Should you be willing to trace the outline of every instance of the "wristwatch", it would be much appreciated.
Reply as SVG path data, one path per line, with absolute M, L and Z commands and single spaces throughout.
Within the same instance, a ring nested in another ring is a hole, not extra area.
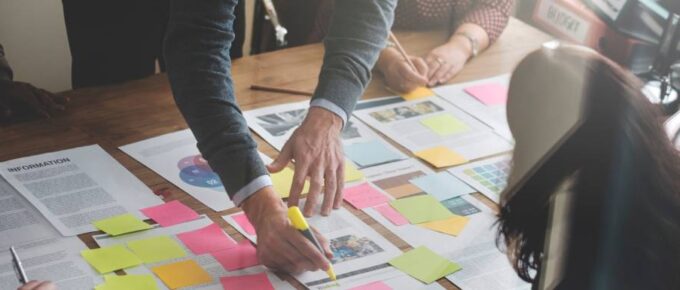
M 466 32 L 457 32 L 459 33 L 455 33 L 455 35 L 459 35 L 464 37 L 470 42 L 471 48 L 472 58 L 476 57 L 479 53 L 479 43 L 477 39 L 470 34 Z

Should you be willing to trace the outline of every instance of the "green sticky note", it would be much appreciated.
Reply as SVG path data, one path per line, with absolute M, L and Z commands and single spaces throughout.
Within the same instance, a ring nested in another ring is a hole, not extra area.
M 426 118 L 420 120 L 421 123 L 440 136 L 447 136 L 464 132 L 469 130 L 469 127 L 464 123 L 450 114 L 443 114 L 435 116 Z
M 172 259 L 175 259 L 185 257 L 186 253 L 182 247 L 173 239 L 167 236 L 157 236 L 159 237 L 147 238 L 147 239 L 131 241 L 127 243 L 128 248 L 145 263 L 150 264 Z
M 131 214 L 128 213 L 93 222 L 93 225 L 97 228 L 112 236 L 115 236 L 127 233 L 150 229 L 151 227 L 150 225 L 137 218 Z
M 445 276 L 455 272 L 461 270 L 461 266 L 446 259 L 438 255 L 425 246 L 421 246 L 401 255 L 389 261 L 389 264 L 415 278 L 427 284 L 429 284 Z
M 446 219 L 455 216 L 432 195 L 427 194 L 425 195 L 420 195 L 394 200 L 390 202 L 391 206 L 397 210 L 413 224 L 423 223 L 433 221 Z
M 114 246 L 95 249 L 90 249 L 81 251 L 81 254 L 85 260 L 101 274 L 112 272 L 118 270 L 136 266 L 142 263 L 140 259 L 121 245 Z
M 110 277 L 105 277 L 105 283 L 98 285 L 94 290 L 158 290 L 157 284 L 152 275 L 132 275 L 118 276 L 114 275 Z

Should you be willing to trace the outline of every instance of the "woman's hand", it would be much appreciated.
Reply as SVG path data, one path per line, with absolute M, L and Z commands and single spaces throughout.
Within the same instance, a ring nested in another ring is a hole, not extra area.
M 449 42 L 441 46 L 434 48 L 425 58 L 427 64 L 429 69 L 427 77 L 428 81 L 427 86 L 433 86 L 445 83 L 458 74 L 462 69 L 470 56 L 470 53 L 468 49 L 454 42 Z
M 29 282 L 18 288 L 17 290 L 57 290 L 56 286 L 52 283 L 48 281 L 29 281 Z
M 428 66 L 422 57 L 409 56 L 411 60 L 417 68 L 417 72 L 413 70 L 405 59 L 397 52 L 392 49 L 386 49 L 381 55 L 378 65 L 378 67 L 383 74 L 388 87 L 400 93 L 407 93 L 419 87 L 427 85 L 428 81 Z

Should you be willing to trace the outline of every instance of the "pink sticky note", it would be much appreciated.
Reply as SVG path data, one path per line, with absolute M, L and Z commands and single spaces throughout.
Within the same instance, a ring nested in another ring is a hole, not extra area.
M 398 226 L 404 225 L 409 223 L 407 219 L 392 207 L 388 204 L 385 204 L 377 206 L 373 208 L 380 213 L 391 222 L 395 225 Z
M 465 88 L 465 91 L 472 96 L 476 98 L 483 103 L 487 105 L 492 105 L 503 104 L 507 103 L 508 87 L 504 85 L 496 83 L 491 83 L 489 84 L 485 84 L 477 85 Z
M 376 281 L 378 282 L 374 282 L 367 284 L 351 288 L 348 290 L 391 290 L 393 289 L 386 284 L 380 281 Z
M 385 195 L 367 183 L 362 183 L 362 184 L 351 187 L 344 189 L 343 194 L 344 199 L 355 207 L 359 209 L 370 207 L 388 202 L 389 198 Z
M 156 206 L 146 208 L 141 210 L 144 215 L 152 219 L 163 227 L 170 226 L 192 220 L 196 219 L 200 216 L 196 212 L 179 201 L 175 200 L 167 203 Z
M 248 240 L 244 239 L 236 247 L 221 251 L 212 253 L 212 255 L 226 270 L 231 271 L 250 267 L 260 264 L 256 254 L 256 249 Z
M 236 242 L 224 233 L 222 229 L 217 224 L 213 223 L 213 224 L 197 230 L 178 234 L 177 237 L 196 255 L 220 251 L 232 248 L 237 246 Z
M 225 290 L 239 289 L 266 290 L 273 290 L 274 288 L 266 275 L 263 271 L 262 273 L 248 275 L 236 276 L 232 276 L 224 277 L 220 278 L 220 282 Z
M 256 232 L 253 226 L 246 215 L 244 213 L 240 213 L 240 214 L 233 215 L 232 217 L 234 220 L 247 234 L 252 235 L 256 235 Z

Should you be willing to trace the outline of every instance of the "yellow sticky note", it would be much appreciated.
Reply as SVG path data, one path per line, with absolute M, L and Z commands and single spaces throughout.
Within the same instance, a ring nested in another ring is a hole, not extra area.
M 151 269 L 163 282 L 169 289 L 175 289 L 209 283 L 213 280 L 211 276 L 193 260 L 186 260 L 179 262 L 173 263 L 155 267 Z
M 420 122 L 431 130 L 438 135 L 443 137 L 452 135 L 464 132 L 469 130 L 469 127 L 464 123 L 450 114 L 444 114 L 425 118 L 420 120 Z
M 114 246 L 95 249 L 90 249 L 81 251 L 81 254 L 86 261 L 101 274 L 112 272 L 118 270 L 136 266 L 142 263 L 140 259 L 121 245 Z
M 458 236 L 465 227 L 469 221 L 468 217 L 456 215 L 448 219 L 433 221 L 429 222 L 420 224 L 418 225 L 435 231 L 455 236 Z
M 294 171 L 287 167 L 281 171 L 277 173 L 271 174 L 271 177 L 274 189 L 283 199 L 289 197 L 294 175 Z M 303 189 L 301 193 L 304 194 L 309 191 L 309 182 L 306 180 Z
M 126 214 L 115 216 L 101 220 L 93 222 L 93 225 L 97 228 L 112 236 L 115 236 L 127 233 L 149 229 L 152 227 L 131 214 Z
M 363 173 L 356 168 L 353 164 L 349 163 L 349 161 L 345 161 L 345 182 L 351 182 L 355 181 L 362 180 L 364 177 Z
M 182 258 L 187 255 L 182 247 L 173 239 L 167 236 L 157 236 L 159 237 L 147 238 L 147 239 L 131 241 L 127 243 L 128 248 L 145 263 L 150 264 L 172 259 Z
M 468 160 L 461 155 L 444 146 L 439 146 L 413 153 L 418 157 L 424 160 L 437 168 L 442 168 L 466 163 Z
M 158 288 L 153 276 L 149 275 L 129 275 L 119 276 L 115 275 L 105 276 L 105 283 L 98 285 L 94 290 L 157 290 Z
M 420 99 L 423 98 L 433 96 L 436 94 L 428 88 L 424 87 L 419 87 L 414 90 L 408 93 L 401 95 L 402 98 L 407 101 Z

